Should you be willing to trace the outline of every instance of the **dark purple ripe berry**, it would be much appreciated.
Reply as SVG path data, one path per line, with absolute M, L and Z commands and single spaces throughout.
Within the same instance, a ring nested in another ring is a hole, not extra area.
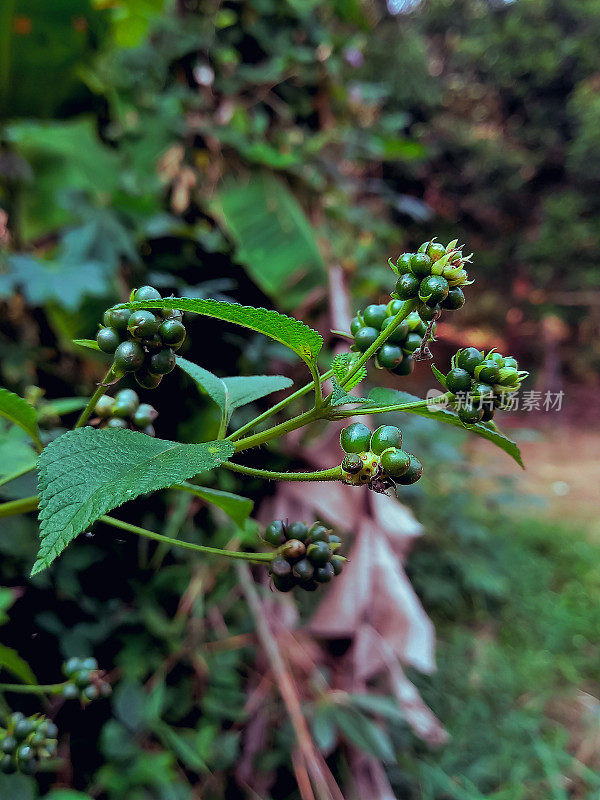
M 397 484 L 404 485 L 410 485 L 418 481 L 422 477 L 423 468 L 419 460 L 415 456 L 411 455 L 410 458 L 410 463 L 408 468 L 404 474 L 394 479 Z
M 312 579 L 315 571 L 314 565 L 306 558 L 303 558 L 294 565 L 293 572 L 294 576 L 298 578 L 299 580 L 308 581 Z
M 327 583 L 331 581 L 335 574 L 334 567 L 330 561 L 317 568 L 314 573 L 314 580 L 319 583 Z
M 292 569 L 291 563 L 281 556 L 277 556 L 271 563 L 270 570 L 272 574 L 281 577 L 290 576 Z
M 151 389 L 156 388 L 160 383 L 162 379 L 162 375 L 156 375 L 145 369 L 140 369 L 135 374 L 135 380 L 142 388 Z

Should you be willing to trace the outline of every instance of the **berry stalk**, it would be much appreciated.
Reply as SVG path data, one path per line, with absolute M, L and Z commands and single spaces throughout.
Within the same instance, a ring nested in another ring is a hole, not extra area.
M 118 381 L 120 377 L 117 373 L 113 364 L 108 371 L 85 407 L 73 428 L 76 429 L 85 425 L 92 414 L 98 401 L 106 392 L 111 385 Z
M 340 480 L 342 476 L 341 467 L 337 466 L 333 468 L 323 470 L 308 472 L 279 472 L 253 468 L 228 462 L 223 462 L 222 467 L 238 473 L 269 480 L 292 481 L 301 481 L 305 482 L 316 481 L 325 481 Z M 185 489 L 185 487 L 180 486 L 176 487 Z

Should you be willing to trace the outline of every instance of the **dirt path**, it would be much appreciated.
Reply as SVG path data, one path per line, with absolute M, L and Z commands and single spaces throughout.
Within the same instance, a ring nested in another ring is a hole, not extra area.
M 522 440 L 519 430 L 506 431 L 517 439 L 522 452 L 526 470 L 521 472 L 508 458 L 497 454 L 490 444 L 474 437 L 468 446 L 476 465 L 481 465 L 488 474 L 513 476 L 524 492 L 542 498 L 545 502 L 539 513 L 558 521 L 567 520 L 583 523 L 595 541 L 600 541 L 600 428 L 582 430 L 567 426 L 537 429 L 534 434 L 529 430 L 522 435 L 535 440 Z M 482 478 L 482 483 L 489 482 Z

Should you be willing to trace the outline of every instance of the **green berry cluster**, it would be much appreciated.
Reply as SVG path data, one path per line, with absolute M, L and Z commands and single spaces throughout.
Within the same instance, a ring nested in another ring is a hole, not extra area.
M 148 310 L 131 311 L 125 308 L 113 307 L 106 311 L 103 318 L 104 326 L 100 328 L 96 338 L 99 348 L 106 353 L 113 354 L 113 365 L 116 371 L 122 373 L 134 373 L 137 383 L 144 388 L 155 388 L 160 383 L 162 376 L 172 371 L 176 365 L 175 353 L 182 345 L 186 336 L 186 331 L 182 321 L 183 315 L 179 310 L 159 309 L 154 313 Z M 131 301 L 148 301 L 161 299 L 160 293 L 152 286 L 144 286 L 132 291 Z
M 336 553 L 341 545 L 341 539 L 318 521 L 309 526 L 299 520 L 289 523 L 282 520 L 275 520 L 266 527 L 263 539 L 272 546 L 278 548 L 278 553 L 270 565 L 270 573 L 274 587 L 280 591 L 287 592 L 297 586 L 307 591 L 315 591 L 320 584 L 327 583 L 342 571 L 344 558 Z
M 340 436 L 340 446 L 346 454 L 342 462 L 343 481 L 352 485 L 366 485 L 377 491 L 384 491 L 394 484 L 411 485 L 420 479 L 423 469 L 418 459 L 402 449 L 402 433 L 396 426 L 383 425 L 372 433 L 363 423 L 353 423 L 342 430 Z
M 397 326 L 387 341 L 380 347 L 375 356 L 376 364 L 396 375 L 409 375 L 414 367 L 412 354 L 421 347 L 426 328 L 425 324 L 416 312 L 412 312 Z M 380 334 L 392 323 L 402 307 L 402 302 L 396 299 L 387 304 L 371 304 L 353 318 L 350 328 L 354 341 L 351 350 L 364 352 L 373 344 Z
M 140 404 L 139 397 L 133 389 L 123 389 L 113 397 L 104 394 L 98 401 L 94 409 L 97 419 L 92 422 L 102 428 L 126 428 L 141 431 L 151 436 L 155 436 L 155 431 L 153 425 L 158 413 L 154 407 L 148 404 Z
M 83 702 L 89 702 L 100 697 L 108 697 L 111 693 L 111 685 L 103 679 L 102 674 L 98 670 L 98 664 L 95 658 L 88 658 L 72 657 L 63 664 L 63 673 L 67 679 L 61 693 L 64 699 L 79 699 Z
M 474 347 L 468 347 L 457 352 L 452 359 L 452 367 L 445 377 L 445 388 L 457 396 L 456 406 L 458 415 L 464 425 L 471 425 L 481 421 L 491 421 L 497 408 L 510 408 L 510 396 L 520 388 L 522 380 L 529 374 L 525 371 L 519 371 L 517 360 L 510 356 L 503 356 L 493 349 L 486 354 Z
M 39 714 L 27 717 L 20 712 L 13 712 L 6 723 L 6 729 L 0 728 L 0 771 L 5 774 L 20 772 L 27 774 L 35 772 L 40 762 L 54 756 L 57 751 L 57 739 L 58 731 L 56 725 L 47 718 Z
M 416 253 L 403 253 L 392 267 L 399 277 L 392 297 L 403 301 L 418 299 L 417 311 L 424 321 L 435 319 L 442 309 L 456 310 L 464 306 L 465 296 L 461 287 L 471 283 L 464 265 L 470 262 L 471 256 L 463 256 L 461 248 L 457 246 L 457 239 L 445 246 L 434 240 L 422 244 Z

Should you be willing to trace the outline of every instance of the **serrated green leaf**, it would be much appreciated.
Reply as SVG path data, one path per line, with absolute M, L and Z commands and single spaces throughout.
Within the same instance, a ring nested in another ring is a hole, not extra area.
M 175 309 L 199 314 L 235 324 L 260 333 L 269 337 L 292 349 L 299 357 L 309 364 L 314 364 L 323 344 L 323 340 L 319 333 L 299 320 L 280 314 L 276 311 L 210 299 L 170 298 L 162 300 L 129 302 L 119 306 L 131 309 L 143 309 L 158 308 Z
M 446 376 L 432 363 L 431 368 L 434 375 L 441 385 L 447 390 L 446 380 Z
M 36 444 L 41 447 L 37 422 L 37 415 L 34 407 L 18 395 L 0 386 L 0 415 L 19 426 L 27 433 Z
M 236 494 L 211 488 L 197 486 L 191 483 L 185 482 L 178 486 L 207 502 L 215 505 L 220 508 L 240 527 L 242 527 L 252 511 L 254 505 L 253 501 L 249 499 Z
M 36 574 L 46 568 L 76 536 L 110 510 L 141 495 L 184 481 L 201 472 L 217 467 L 234 452 L 234 445 L 226 440 L 199 444 L 185 444 L 153 438 L 130 430 L 94 430 L 88 426 L 69 432 L 50 443 L 39 457 L 39 513 L 41 546 L 31 574 Z
M 510 456 L 524 469 L 524 465 L 518 445 L 503 433 L 493 428 L 487 423 L 480 422 L 468 427 L 468 430 L 496 445 Z M 421 399 L 408 393 L 379 387 L 370 391 L 369 398 L 378 406 L 390 406 L 415 402 Z M 414 414 L 448 424 L 463 430 L 467 430 L 456 413 L 438 406 L 436 410 L 422 406 L 417 408 L 408 408 L 404 412 Z
M 0 670 L 5 669 L 11 673 L 23 683 L 28 684 L 37 684 L 37 680 L 33 672 L 25 660 L 20 657 L 17 651 L 13 649 L 0 644 Z
M 242 376 L 226 377 L 221 379 L 228 389 L 230 398 L 230 409 L 233 410 L 244 405 L 251 403 L 269 394 L 283 390 L 292 386 L 292 380 L 284 376 L 270 376 L 261 375 L 257 376 Z
M 349 394 L 346 390 L 339 385 L 335 377 L 332 380 L 332 386 L 331 407 L 339 406 L 352 403 L 369 403 L 372 401 L 368 398 L 360 397 Z
M 208 394 L 219 407 L 228 422 L 234 410 L 274 392 L 289 388 L 293 382 L 285 376 L 240 376 L 220 378 L 207 370 L 182 357 L 177 357 L 177 364 L 183 370 Z
M 349 352 L 336 355 L 331 364 L 331 368 L 338 383 L 342 382 L 350 372 L 353 366 L 360 357 L 359 354 Z M 367 370 L 363 365 L 345 388 L 348 392 L 361 382 L 367 376 Z
M 72 341 L 75 345 L 100 352 L 102 352 L 99 347 L 96 340 L 92 339 L 73 339 Z

